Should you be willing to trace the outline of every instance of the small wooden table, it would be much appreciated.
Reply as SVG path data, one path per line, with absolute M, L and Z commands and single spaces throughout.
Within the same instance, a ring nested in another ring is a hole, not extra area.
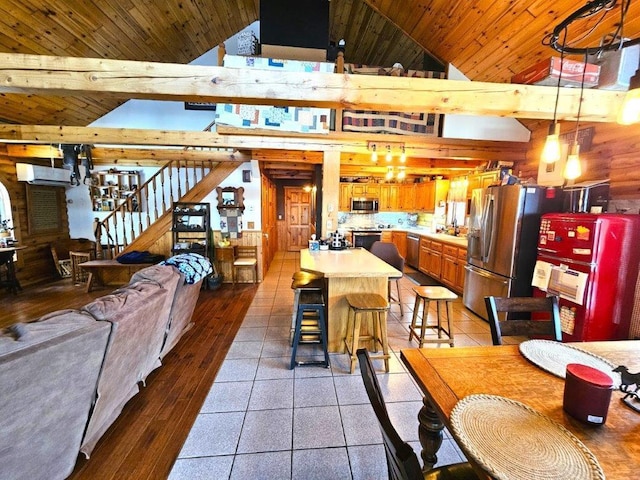
M 28 248 L 26 247 L 17 247 L 14 246 L 10 247 L 4 247 L 0 248 L 0 265 L 5 265 L 6 269 L 6 279 L 0 279 L 0 287 L 5 286 L 9 292 L 16 294 L 22 288 L 16 276 L 15 267 L 13 260 L 16 251 Z
M 86 288 L 86 292 L 91 292 L 94 286 L 94 282 L 103 287 L 110 286 L 121 286 L 126 284 L 134 273 L 153 264 L 148 263 L 128 264 L 120 263 L 116 260 L 111 259 L 107 260 L 93 260 L 81 263 L 78 265 L 89 272 L 89 276 Z
M 607 478 L 614 479 L 636 478 L 640 469 L 640 415 L 621 402 L 622 392 L 614 390 L 606 422 L 603 426 L 587 426 L 567 415 L 562 409 L 564 380 L 545 371 L 526 360 L 520 353 L 517 344 L 503 346 L 407 349 L 401 350 L 401 358 L 425 394 L 424 405 L 419 414 L 419 437 L 423 447 L 422 456 L 426 470 L 430 469 L 437 460 L 436 453 L 442 441 L 442 428 L 450 428 L 450 415 L 457 402 L 468 395 L 481 393 L 502 396 L 524 403 L 562 425 L 579 438 L 597 458 Z M 640 370 L 640 341 L 576 342 L 577 347 L 603 357 L 616 365 L 626 365 L 632 373 Z
M 300 251 L 300 265 L 302 270 L 313 272 L 322 273 L 327 281 L 327 297 L 328 350 L 332 352 L 344 352 L 344 342 L 349 306 L 346 300 L 347 294 L 360 293 L 376 293 L 386 298 L 388 293 L 388 279 L 402 277 L 401 272 L 363 248 L 353 248 L 355 249 L 316 251 L 310 252 L 307 248 Z

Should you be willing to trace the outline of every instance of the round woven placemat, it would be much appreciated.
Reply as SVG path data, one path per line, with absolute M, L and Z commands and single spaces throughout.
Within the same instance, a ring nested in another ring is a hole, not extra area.
M 547 340 L 529 340 L 521 343 L 519 346 L 520 353 L 526 358 L 533 363 L 544 370 L 561 378 L 566 378 L 566 366 L 571 363 L 575 363 L 589 366 L 599 370 L 607 374 L 612 378 L 614 388 L 620 387 L 620 374 L 612 371 L 617 366 L 603 358 L 574 346 Z
M 452 433 L 468 456 L 474 460 L 496 479 L 505 480 L 553 480 L 564 479 L 581 480 L 604 479 L 604 474 L 596 458 L 580 440 L 562 426 L 524 404 L 499 396 L 479 394 L 467 396 L 457 403 L 451 414 Z

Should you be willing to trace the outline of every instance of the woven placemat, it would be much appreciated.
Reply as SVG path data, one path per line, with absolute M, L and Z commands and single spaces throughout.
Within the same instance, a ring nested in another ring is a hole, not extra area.
M 553 480 L 564 479 L 581 480 L 604 479 L 604 473 L 596 458 L 580 440 L 562 426 L 524 404 L 499 396 L 479 394 L 467 396 L 457 403 L 451 414 L 452 433 L 466 454 L 486 470 L 494 478 L 502 480 Z
M 608 360 L 574 346 L 547 340 L 529 340 L 519 344 L 519 349 L 522 355 L 540 368 L 561 378 L 566 378 L 566 366 L 571 363 L 575 363 L 590 366 L 607 374 L 612 378 L 614 388 L 618 388 L 620 384 L 621 380 L 620 374 L 612 371 L 616 366 Z

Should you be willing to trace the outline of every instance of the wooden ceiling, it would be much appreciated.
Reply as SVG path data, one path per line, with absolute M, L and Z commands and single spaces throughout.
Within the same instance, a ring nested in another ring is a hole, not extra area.
M 473 81 L 508 82 L 512 75 L 555 53 L 551 48 L 542 44 L 542 39 L 562 20 L 582 4 L 571 0 L 539 0 L 533 3 L 502 0 L 459 1 L 434 0 L 330 0 L 330 40 L 346 39 L 346 62 L 385 66 L 399 62 L 407 68 L 422 69 L 424 51 L 445 63 L 452 63 Z M 259 0 L 166 0 L 159 2 L 96 0 L 89 2 L 81 0 L 4 0 L 0 5 L 0 48 L 1 52 L 181 63 L 188 63 L 259 19 Z M 85 126 L 115 108 L 119 101 L 107 96 L 85 95 L 64 97 L 53 95 L 25 95 L 7 93 L 0 95 L 0 123 L 31 125 L 56 125 Z M 621 18 L 619 3 L 595 26 L 598 16 L 569 29 L 569 40 L 580 38 L 584 32 L 592 30 L 591 40 L 611 31 Z M 624 35 L 631 38 L 640 35 L 640 2 L 631 4 L 626 16 Z M 306 165 L 315 154 L 302 152 L 297 159 Z M 254 153 L 258 156 L 271 157 L 279 152 Z M 291 161 L 290 153 L 274 160 Z

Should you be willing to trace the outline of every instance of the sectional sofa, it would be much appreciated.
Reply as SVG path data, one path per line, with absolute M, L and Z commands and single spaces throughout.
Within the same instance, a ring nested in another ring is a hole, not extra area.
M 161 366 L 161 361 L 192 325 L 191 320 L 203 279 L 187 274 L 172 265 L 153 265 L 137 272 L 127 285 L 86 305 L 78 310 L 63 310 L 48 314 L 35 321 L 13 325 L 0 334 L 0 476 L 4 479 L 64 479 L 72 473 L 80 451 L 88 458 L 98 441 L 116 419 L 129 399 L 135 395 L 151 371 Z

